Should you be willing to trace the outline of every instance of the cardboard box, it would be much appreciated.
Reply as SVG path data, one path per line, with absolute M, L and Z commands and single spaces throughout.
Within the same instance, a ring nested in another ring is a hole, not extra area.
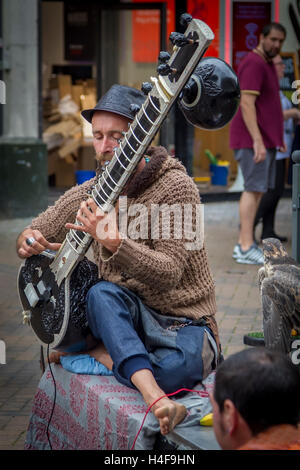
M 59 158 L 56 165 L 55 180 L 55 185 L 58 187 L 71 187 L 75 185 L 76 183 L 75 173 L 76 169 L 76 162 L 74 162 L 74 164 L 67 163 L 64 159 Z
M 66 139 L 64 144 L 59 148 L 58 153 L 60 157 L 61 158 L 65 158 L 71 154 L 75 153 L 77 151 L 81 144 L 81 139 L 69 138 L 67 139 Z
M 60 74 L 55 77 L 50 78 L 50 88 L 51 90 L 56 89 L 58 89 L 59 97 L 60 99 L 69 94 L 71 97 L 72 95 L 72 82 L 71 75 L 64 75 Z
M 96 94 L 94 93 L 87 93 L 89 94 L 82 95 L 81 98 L 81 109 L 91 109 L 95 107 L 97 102 L 96 99 Z
M 55 187 L 71 187 L 75 185 L 76 181 L 75 172 L 77 168 L 77 163 L 75 159 L 68 159 L 68 163 L 65 159 L 60 158 L 57 149 L 52 151 L 48 152 L 48 175 L 52 175 L 55 180 Z
M 95 170 L 96 168 L 95 151 L 92 142 L 90 143 L 86 143 L 79 148 L 77 165 L 77 169 L 80 170 Z
M 92 89 L 96 89 L 97 85 L 96 83 L 96 79 L 92 78 L 93 79 L 88 79 L 86 80 L 87 88 Z
M 83 94 L 83 85 L 72 85 L 72 98 L 75 103 L 76 103 L 79 108 L 80 110 L 81 108 L 81 97 Z
M 92 78 L 93 79 L 87 79 L 85 80 L 81 79 L 77 79 L 75 83 L 77 84 L 75 85 L 82 85 L 83 87 L 83 94 L 88 94 L 92 93 L 96 95 L 97 95 L 97 86 L 96 79 Z

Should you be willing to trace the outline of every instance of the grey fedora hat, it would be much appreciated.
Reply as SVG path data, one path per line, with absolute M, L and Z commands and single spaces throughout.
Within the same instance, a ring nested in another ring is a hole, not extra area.
M 133 104 L 141 106 L 145 100 L 145 95 L 141 91 L 131 87 L 115 84 L 104 94 L 93 109 L 87 109 L 82 111 L 81 114 L 87 121 L 91 123 L 93 115 L 95 111 L 105 111 L 112 112 L 130 119 L 133 120 L 136 114 L 131 110 L 130 105 Z

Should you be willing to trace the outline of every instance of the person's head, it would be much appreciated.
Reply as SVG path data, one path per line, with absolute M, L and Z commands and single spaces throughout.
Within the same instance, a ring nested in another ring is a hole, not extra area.
M 135 113 L 133 105 L 141 107 L 145 99 L 145 95 L 140 91 L 134 88 L 115 84 L 101 98 L 93 109 L 83 110 L 81 114 L 86 120 L 92 124 L 93 139 L 93 143 L 96 153 L 96 159 L 101 163 L 112 158 L 114 152 L 114 148 L 119 145 L 119 140 L 123 137 L 122 133 L 128 131 L 128 126 L 134 119 Z
M 235 449 L 246 443 L 251 437 L 274 425 L 285 424 L 297 425 L 300 418 L 300 372 L 287 356 L 280 353 L 271 352 L 261 347 L 256 347 L 244 350 L 231 356 L 219 365 L 216 372 L 214 391 L 212 396 L 214 429 L 217 440 L 223 449 Z
M 279 80 L 281 80 L 284 76 L 285 68 L 285 64 L 281 56 L 278 54 L 273 58 L 273 62 L 275 66 L 276 72 Z
M 260 35 L 260 40 L 259 45 L 264 53 L 269 59 L 273 59 L 280 51 L 283 43 L 286 37 L 286 29 L 279 23 L 273 22 L 264 26 Z

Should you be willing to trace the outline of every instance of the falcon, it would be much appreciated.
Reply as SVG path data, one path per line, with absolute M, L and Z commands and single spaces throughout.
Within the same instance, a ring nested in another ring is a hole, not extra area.
M 264 266 L 258 270 L 259 287 L 261 296 L 263 319 L 264 338 L 266 348 L 279 351 L 286 353 L 290 353 L 291 333 L 293 329 L 300 331 L 300 265 L 292 258 L 288 254 L 280 241 L 274 238 L 263 239 Z

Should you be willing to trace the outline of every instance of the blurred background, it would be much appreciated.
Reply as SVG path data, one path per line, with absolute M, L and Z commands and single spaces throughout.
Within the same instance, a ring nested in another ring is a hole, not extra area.
M 180 15 L 186 12 L 208 23 L 216 37 L 205 55 L 223 58 L 235 71 L 243 56 L 257 46 L 262 26 L 271 21 L 280 21 L 288 31 L 281 54 L 286 66 L 281 88 L 290 99 L 295 91 L 294 82 L 299 79 L 300 21 L 300 0 L 206 0 L 130 1 L 72 0 L 68 1 L 34 0 L 0 0 L 0 295 L 0 341 L 5 345 L 6 363 L 0 362 L 0 449 L 22 449 L 34 395 L 40 376 L 40 348 L 30 328 L 22 323 L 21 309 L 16 288 L 16 280 L 20 262 L 15 251 L 15 240 L 34 215 L 38 214 L 75 183 L 77 172 L 96 170 L 90 125 L 81 119 L 80 110 L 94 106 L 99 98 L 114 82 L 140 88 L 143 82 L 156 75 L 157 60 L 160 50 L 170 50 L 169 35 L 171 31 L 183 31 L 179 21 Z M 238 202 L 243 186 L 229 143 L 229 125 L 219 130 L 208 131 L 190 126 L 175 103 L 157 137 L 157 141 L 168 148 L 169 153 L 180 159 L 198 186 L 203 202 L 210 202 L 205 208 L 205 230 L 209 261 L 216 284 L 218 312 L 217 317 L 225 357 L 244 348 L 243 335 L 251 331 L 260 331 L 262 326 L 261 306 L 257 282 L 257 266 L 237 265 L 230 255 L 239 227 Z M 279 203 L 277 222 L 279 233 L 292 234 L 291 178 L 287 177 L 284 196 Z M 221 183 L 212 179 L 209 154 L 228 163 L 226 178 Z M 299 126 L 296 127 L 294 149 L 299 148 Z M 291 250 L 291 236 L 286 249 Z M 292 159 L 286 159 L 290 168 Z
M 291 86 L 299 77 L 300 28 L 299 1 L 273 0 L 258 1 L 214 0 L 121 1 L 81 0 L 60 1 L 42 0 L 0 0 L 0 171 L 3 179 L 0 191 L 0 217 L 32 216 L 47 207 L 49 194 L 54 196 L 76 183 L 76 171 L 95 170 L 95 164 L 90 125 L 82 120 L 80 113 L 81 109 L 93 107 L 99 98 L 114 83 L 138 87 L 156 74 L 157 60 L 160 50 L 170 50 L 169 35 L 172 31 L 184 31 L 179 22 L 180 16 L 184 11 L 206 22 L 215 33 L 215 38 L 205 55 L 223 58 L 235 71 L 242 57 L 257 45 L 262 26 L 271 21 L 279 21 L 287 28 L 288 35 L 283 47 L 283 58 L 286 65 L 281 87 L 290 98 L 295 89 Z M 241 184 L 232 185 L 239 172 L 229 145 L 229 125 L 214 131 L 202 130 L 189 125 L 175 103 L 156 140 L 168 148 L 169 153 L 179 158 L 198 185 L 205 202 L 217 196 L 218 200 L 239 199 Z M 228 174 L 225 181 L 212 183 L 207 150 L 219 159 L 228 162 Z M 290 183 L 287 179 L 287 192 Z

